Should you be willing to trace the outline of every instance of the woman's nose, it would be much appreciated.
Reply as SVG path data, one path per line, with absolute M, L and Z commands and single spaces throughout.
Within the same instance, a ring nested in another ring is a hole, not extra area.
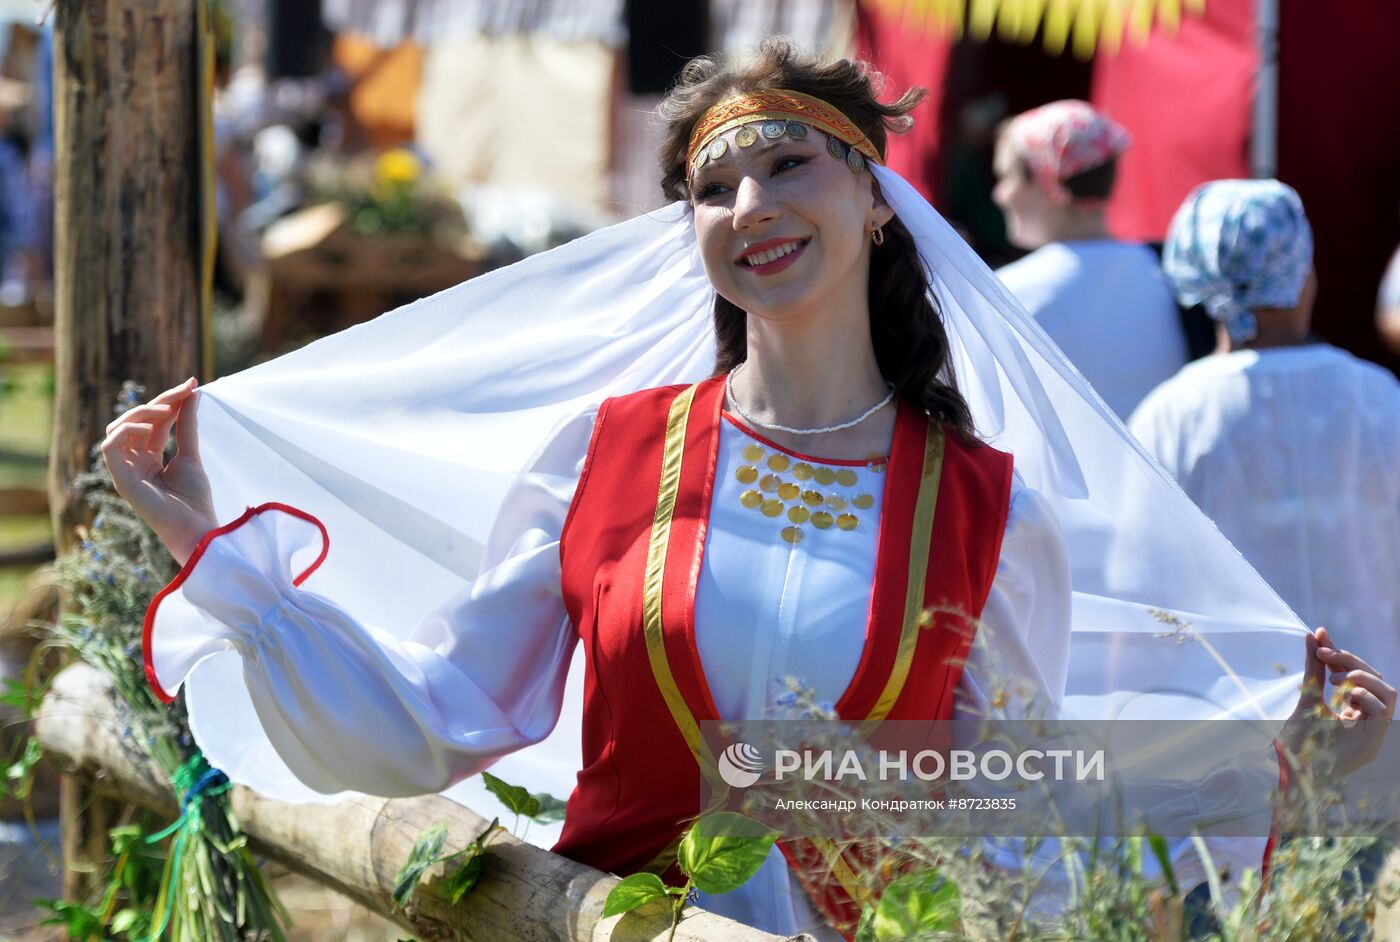
M 777 214 L 777 206 L 772 194 L 758 180 L 751 176 L 745 176 L 739 183 L 735 197 L 734 224 L 736 228 L 743 229 L 771 220 Z

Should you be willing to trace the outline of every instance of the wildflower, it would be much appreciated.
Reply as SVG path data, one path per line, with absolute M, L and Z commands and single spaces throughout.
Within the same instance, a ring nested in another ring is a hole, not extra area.
M 374 171 L 377 182 L 390 186 L 411 184 L 418 179 L 422 171 L 421 161 L 410 151 L 400 148 L 393 148 L 381 154 L 375 163 Z

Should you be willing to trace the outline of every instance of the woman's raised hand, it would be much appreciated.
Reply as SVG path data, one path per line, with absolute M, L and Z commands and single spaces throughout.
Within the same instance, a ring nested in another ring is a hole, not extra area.
M 196 422 L 196 381 L 193 377 L 181 385 L 162 392 L 146 404 L 132 408 L 109 425 L 101 449 L 118 493 L 129 502 L 137 514 L 150 526 L 179 564 L 184 565 L 203 535 L 217 525 L 209 482 L 199 457 Z M 178 450 L 167 464 L 163 456 L 173 428 Z
M 1354 653 L 1336 648 L 1326 627 L 1308 637 L 1302 697 L 1283 732 L 1284 743 L 1296 755 L 1300 754 L 1307 739 L 1318 734 L 1317 718 L 1331 718 L 1321 744 L 1331 752 L 1336 763 L 1333 773 L 1344 776 L 1373 761 L 1378 755 L 1397 705 L 1397 690 L 1364 660 Z M 1323 698 L 1324 678 L 1328 673 L 1336 691 L 1332 710 Z

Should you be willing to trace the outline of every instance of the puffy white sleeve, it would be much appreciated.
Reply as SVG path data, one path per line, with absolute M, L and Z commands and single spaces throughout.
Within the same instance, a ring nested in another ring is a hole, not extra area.
M 546 738 L 558 720 L 575 639 L 560 592 L 559 539 L 587 450 L 596 411 L 588 410 L 558 427 L 510 490 L 488 540 L 478 579 L 423 619 L 404 641 L 357 619 L 333 601 L 299 587 L 328 551 L 326 532 L 310 514 L 282 505 L 264 505 L 206 536 L 179 575 L 156 599 L 147 615 L 145 648 L 147 675 L 158 692 L 175 691 L 202 659 L 229 648 L 241 655 L 245 682 L 264 731 L 290 770 L 309 787 L 324 794 L 347 790 L 387 796 L 433 793 L 490 766 L 496 758 Z
M 965 667 L 955 713 L 958 717 L 1051 718 L 1058 716 L 1068 673 L 1071 620 L 1071 581 L 1066 545 L 1060 526 L 1047 501 L 1014 473 L 1008 517 L 995 579 L 984 608 L 976 640 Z

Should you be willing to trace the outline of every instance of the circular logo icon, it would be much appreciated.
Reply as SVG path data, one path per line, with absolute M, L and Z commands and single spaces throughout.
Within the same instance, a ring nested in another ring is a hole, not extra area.
M 761 754 L 757 748 L 745 743 L 735 743 L 726 748 L 717 761 L 717 765 L 720 776 L 730 787 L 743 788 L 751 786 L 761 777 L 762 767 Z

